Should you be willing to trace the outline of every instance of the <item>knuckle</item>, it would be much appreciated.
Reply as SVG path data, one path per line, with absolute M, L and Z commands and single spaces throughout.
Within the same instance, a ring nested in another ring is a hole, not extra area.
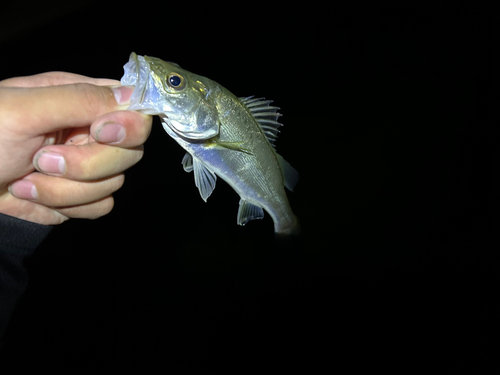
M 99 181 L 84 182 L 70 181 L 63 178 L 52 177 L 48 184 L 39 183 L 37 188 L 38 194 L 38 202 L 47 206 L 63 208 L 76 207 L 80 205 L 84 206 L 104 198 L 115 192 L 123 186 L 124 178 L 123 174 Z
M 115 177 L 116 183 L 117 181 L 116 188 L 113 192 L 119 190 L 124 184 L 125 180 L 125 176 L 123 173 Z
M 82 205 L 64 208 L 56 209 L 59 213 L 70 218 L 88 219 L 92 220 L 97 219 L 106 215 L 110 213 L 114 206 L 114 200 L 112 196 L 108 196 L 92 203 Z
M 141 134 L 143 142 L 145 142 L 149 136 L 151 132 L 152 128 L 152 124 L 153 118 L 149 115 L 139 114 L 141 117 L 140 121 L 138 121 L 140 126 L 139 127 Z
M 135 148 L 133 154 L 132 153 L 133 162 L 131 166 L 137 163 L 143 158 L 144 154 L 144 148 L 142 145 Z
M 109 214 L 112 210 L 114 207 L 114 200 L 112 196 L 109 196 L 97 202 L 95 205 L 93 214 L 88 218 L 90 219 L 97 219 L 104 216 Z
M 77 93 L 78 97 L 82 99 L 82 106 L 86 111 L 90 113 L 97 114 L 105 113 L 109 104 L 109 100 L 110 100 L 112 96 L 112 92 L 106 93 L 106 89 L 87 83 L 77 83 L 73 85 L 74 89 Z
M 116 176 L 132 166 L 139 162 L 143 155 L 143 146 L 132 148 L 126 148 L 104 145 L 94 142 L 86 145 L 75 151 L 71 157 L 68 157 L 68 165 L 64 177 L 74 180 L 87 182 L 101 180 Z
M 123 186 L 124 182 L 124 174 L 120 174 L 115 176 L 114 176 L 104 181 L 102 185 L 99 190 L 100 196 L 106 196 L 111 194 L 115 192 L 121 188 Z
M 132 147 L 144 144 L 151 132 L 152 124 L 152 116 L 143 114 L 135 111 L 124 110 L 119 113 L 120 120 L 127 129 L 127 146 Z

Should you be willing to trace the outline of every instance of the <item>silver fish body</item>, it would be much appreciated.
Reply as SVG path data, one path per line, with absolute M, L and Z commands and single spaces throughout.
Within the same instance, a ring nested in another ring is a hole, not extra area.
M 129 109 L 160 116 L 165 131 L 181 145 L 187 152 L 182 161 L 184 168 L 187 172 L 194 172 L 195 182 L 205 202 L 215 187 L 217 176 L 227 182 L 240 196 L 240 206 L 238 211 L 237 224 L 244 225 L 250 220 L 262 218 L 264 214 L 263 209 L 269 213 L 274 222 L 275 232 L 281 234 L 295 233 L 297 226 L 297 220 L 291 209 L 284 186 L 292 190 L 298 179 L 298 173 L 274 150 L 274 143 L 280 124 L 276 121 L 278 117 L 277 108 L 269 105 L 271 101 L 253 97 L 239 98 L 219 84 L 207 78 L 193 74 L 172 63 L 148 56 L 139 56 L 132 52 L 129 62 L 124 66 L 125 73 L 120 82 L 125 85 L 136 85 Z

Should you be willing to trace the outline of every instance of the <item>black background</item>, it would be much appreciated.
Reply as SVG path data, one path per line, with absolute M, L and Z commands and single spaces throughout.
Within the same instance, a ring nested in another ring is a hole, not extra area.
M 28 262 L 31 281 L 7 331 L 0 362 L 15 373 L 36 373 L 45 367 L 61 373 L 212 373 L 303 369 L 316 374 L 318 369 L 439 369 L 461 374 L 489 366 L 499 346 L 499 178 L 498 69 L 500 61 L 493 15 L 486 9 L 465 9 L 457 2 L 403 7 L 395 5 L 371 7 L 337 5 L 330 9 L 310 2 L 277 8 L 251 3 L 237 5 L 140 2 L 107 8 L 103 3 L 90 1 L 61 7 L 56 1 L 40 4 L 28 1 L 3 6 L 0 46 L 2 79 L 54 70 L 68 71 L 95 77 L 120 78 L 131 51 L 179 63 L 183 68 L 212 78 L 239 96 L 265 96 L 281 107 L 283 127 L 276 148 L 300 173 L 299 184 L 289 198 L 302 226 L 302 236 L 292 241 L 275 241 L 270 216 L 242 227 L 235 225 L 239 198 L 221 179 L 207 204 L 201 200 L 191 174 L 185 174 L 180 164 L 184 151 L 163 131 L 157 118 L 142 161 L 127 172 L 125 186 L 115 194 L 116 207 L 110 215 L 96 221 L 73 220 L 57 228 Z

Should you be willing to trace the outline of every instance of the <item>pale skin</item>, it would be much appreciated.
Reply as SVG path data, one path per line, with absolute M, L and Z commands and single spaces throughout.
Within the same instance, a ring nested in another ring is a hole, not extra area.
M 96 219 L 110 212 L 114 204 L 112 194 L 124 184 L 124 171 L 139 161 L 143 154 L 143 145 L 151 131 L 152 118 L 137 112 L 125 110 L 134 87 L 119 86 L 120 81 L 105 79 L 96 79 L 70 73 L 52 72 L 25 77 L 11 78 L 0 82 L 0 213 L 44 225 L 57 225 L 71 218 Z

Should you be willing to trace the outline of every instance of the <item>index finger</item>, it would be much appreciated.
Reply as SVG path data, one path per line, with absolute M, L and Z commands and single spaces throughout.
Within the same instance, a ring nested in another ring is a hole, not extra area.
M 90 125 L 96 118 L 106 113 L 125 108 L 133 91 L 133 87 L 125 86 L 112 87 L 100 86 L 87 83 L 75 83 L 66 85 L 22 88 L 18 87 L 0 88 L 0 101 L 4 110 L 8 110 L 8 117 L 16 123 L 22 126 L 24 134 L 36 136 L 72 127 L 81 127 Z

